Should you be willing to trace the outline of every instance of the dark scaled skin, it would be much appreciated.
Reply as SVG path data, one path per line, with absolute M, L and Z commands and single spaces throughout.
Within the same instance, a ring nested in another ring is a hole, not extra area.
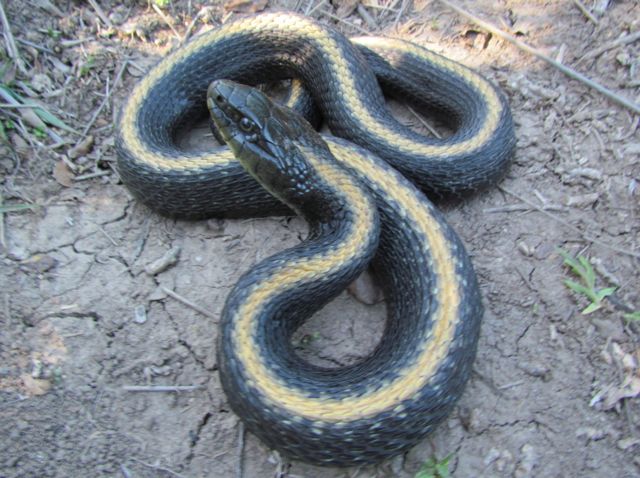
M 276 197 L 310 221 L 310 236 L 297 246 L 266 259 L 244 274 L 230 293 L 221 317 L 218 347 L 218 366 L 222 384 L 231 407 L 243 420 L 249 430 L 269 446 L 292 458 L 320 465 L 351 466 L 378 462 L 413 447 L 448 415 L 461 394 L 473 365 L 483 309 L 473 268 L 461 242 L 428 200 L 398 173 L 370 153 L 342 140 L 320 137 L 302 118 L 276 105 L 256 90 L 225 80 L 217 80 L 209 87 L 207 101 L 214 122 L 243 167 Z M 439 291 L 452 287 L 436 271 L 440 248 L 445 247 L 450 256 L 458 303 L 450 345 L 427 382 L 413 394 L 381 411 L 360 416 L 355 408 L 346 422 L 325 421 L 292 414 L 287 407 L 271 400 L 265 391 L 256 386 L 239 352 L 236 323 L 243 318 L 240 313 L 253 291 L 288 266 L 318 254 L 330 253 L 347 237 L 356 212 L 338 188 L 332 187 L 315 167 L 325 162 L 347 169 L 365 188 L 363 195 L 371 194 L 380 215 L 380 241 L 375 223 L 355 255 L 326 274 L 285 289 L 275 288 L 253 321 L 256 330 L 252 345 L 265 365 L 288 388 L 284 401 L 291 390 L 322 402 L 324 398 L 340 401 L 382 392 L 421 356 L 429 332 L 436 326 L 434 313 L 443 305 Z M 328 370 L 302 361 L 289 342 L 296 329 L 359 274 L 373 256 L 373 271 L 387 298 L 388 319 L 383 336 L 372 355 L 355 364 Z M 442 235 L 432 247 L 423 227 L 416 224 L 414 218 L 428 216 Z M 397 191 L 412 198 L 415 210 L 405 211 Z M 398 191 L 385 190 L 388 178 Z M 352 153 L 363 161 L 351 162 Z M 319 159 L 307 161 L 305 153 Z

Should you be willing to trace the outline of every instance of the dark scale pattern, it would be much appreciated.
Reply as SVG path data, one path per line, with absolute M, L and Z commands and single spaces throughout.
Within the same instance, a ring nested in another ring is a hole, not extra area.
M 377 462 L 412 446 L 445 418 L 461 394 L 470 373 L 476 350 L 482 307 L 474 271 L 459 239 L 424 197 L 421 201 L 441 226 L 456 263 L 460 302 L 452 344 L 426 386 L 400 404 L 403 411 L 388 410 L 343 424 L 310 421 L 270 403 L 259 389 L 245 380 L 247 372 L 234 354 L 230 320 L 255 282 L 270 275 L 291 258 L 308 256 L 341 241 L 346 231 L 333 225 L 349 222 L 349 214 L 330 206 L 339 193 L 327 191 L 326 219 L 314 214 L 310 240 L 265 262 L 243 277 L 228 299 L 223 316 L 218 359 L 221 379 L 231 405 L 252 431 L 268 444 L 289 456 L 322 465 L 352 465 Z M 403 170 L 425 190 L 446 193 L 476 189 L 500 177 L 513 150 L 513 125 L 504 97 L 500 94 L 500 124 L 480 150 L 449 157 L 399 156 L 393 145 L 380 142 L 349 109 L 339 87 L 344 79 L 333 76 L 326 64 L 336 57 L 323 58 L 315 43 L 280 29 L 277 19 L 284 13 L 261 17 L 274 19 L 270 27 L 255 31 L 255 18 L 244 18 L 221 28 L 229 33 L 173 67 L 153 88 L 145 92 L 135 125 L 148 149 L 168 157 L 199 157 L 176 150 L 175 133 L 203 114 L 206 87 L 211 80 L 223 77 L 250 82 L 300 75 L 334 133 L 364 145 Z M 299 284 L 299 288 L 271 296 L 258 322 L 257 347 L 270 370 L 293 389 L 304 390 L 309 397 L 363 395 L 367 389 L 384 386 L 412 363 L 422 349 L 421 333 L 433 327 L 433 312 L 439 305 L 432 291 L 443 286 L 432 267 L 432 251 L 423 249 L 426 240 L 410 221 L 401 218 L 403 211 L 390 194 L 371 182 L 363 172 L 354 171 L 371 188 L 381 215 L 381 237 L 373 264 L 388 301 L 389 316 L 384 336 L 372 355 L 359 364 L 330 371 L 302 362 L 292 351 L 288 340 L 297 326 L 354 278 L 374 252 L 376 240 L 371 237 L 359 256 L 336 268 L 324 279 Z M 138 198 L 164 214 L 185 217 L 273 215 L 291 211 L 267 194 L 237 163 L 210 164 L 188 169 L 167 168 L 134 156 L 121 131 L 118 137 L 119 170 L 124 182 Z M 475 135 L 486 119 L 488 104 L 462 77 L 388 50 L 365 53 L 385 87 L 406 93 L 450 117 L 455 130 L 451 143 Z M 380 88 L 360 51 L 338 33 L 329 31 L 356 87 L 372 114 L 421 145 L 434 142 L 401 127 L 387 112 Z M 372 167 L 384 168 L 389 177 L 398 173 L 370 155 Z M 316 26 L 313 21 L 297 16 L 298 24 Z M 346 141 L 327 138 L 327 142 L 345 147 Z M 397 179 L 405 187 L 412 187 L 406 179 Z
M 335 294 L 346 284 L 339 276 L 353 278 L 364 263 L 354 260 L 325 282 L 337 281 L 327 289 L 324 282 L 300 284 L 298 289 L 273 298 L 259 322 L 258 342 L 269 369 L 294 389 L 303 390 L 310 397 L 329 396 L 333 398 L 363 395 L 369 386 L 379 387 L 398 376 L 402 369 L 413 361 L 424 345 L 420 337 L 433 326 L 432 313 L 436 306 L 431 289 L 438 286 L 437 278 L 427 264 L 433 259 L 423 248 L 425 241 L 410 222 L 401 219 L 401 208 L 387 192 L 368 181 L 380 212 L 382 224 L 380 242 L 374 261 L 374 270 L 388 300 L 389 317 L 381 342 L 372 355 L 360 363 L 339 369 L 323 369 L 301 361 L 289 345 L 290 336 L 303 321 Z M 483 310 L 473 268 L 458 237 L 424 197 L 423 206 L 430 209 L 442 228 L 457 261 L 457 276 L 466 280 L 466 287 L 461 288 L 461 306 L 452 347 L 430 382 L 413 398 L 402 403 L 405 415 L 387 410 L 366 419 L 351 421 L 345 426 L 328 423 L 321 424 L 305 419 L 294 421 L 289 412 L 264 401 L 260 391 L 249 385 L 241 363 L 234 359 L 235 352 L 232 346 L 230 314 L 224 311 L 218 362 L 224 389 L 234 410 L 244 419 L 249 429 L 269 445 L 294 458 L 321 465 L 354 465 L 377 462 L 413 446 L 447 416 L 458 399 L 471 372 Z M 242 278 L 230 296 L 225 309 L 232 312 L 242 303 L 252 282 L 268 276 L 285 261 L 330 245 L 339 236 L 327 236 L 320 242 L 287 251 L 267 260 Z M 399 179 L 402 184 L 415 191 L 410 184 L 382 162 L 369 155 L 374 163 Z M 344 141 L 332 141 L 356 149 Z
M 335 62 L 335 56 L 323 57 L 317 45 L 281 26 L 277 19 L 284 14 L 275 14 L 269 28 L 256 30 L 255 17 L 243 18 L 220 27 L 230 33 L 216 43 L 210 43 L 174 66 L 156 85 L 147 92 L 138 113 L 136 126 L 143 141 L 149 149 L 168 157 L 199 157 L 179 150 L 174 139 L 179 130 L 203 117 L 205 113 L 205 97 L 207 85 L 214 79 L 225 78 L 252 83 L 289 77 L 299 77 L 318 104 L 333 133 L 363 146 L 397 167 L 424 190 L 431 193 L 459 193 L 479 188 L 494 181 L 503 174 L 515 143 L 510 112 L 501 93 L 501 119 L 492 137 L 480 150 L 445 158 L 398 154 L 395 145 L 379 141 L 346 106 L 346 99 L 341 96 L 340 85 L 345 79 L 333 76 L 327 62 Z M 252 217 L 257 215 L 285 213 L 289 211 L 264 192 L 236 162 L 224 165 L 210 164 L 187 170 L 159 168 L 134 156 L 120 131 L 116 143 L 119 154 L 118 169 L 123 181 L 139 200 L 165 215 L 195 218 L 217 216 Z M 458 128 L 452 139 L 468 137 L 476 132 L 485 119 L 486 103 L 463 79 L 408 55 L 396 62 L 401 53 L 393 50 L 355 48 L 342 34 L 326 29 L 352 77 L 356 82 L 357 92 L 372 113 L 391 129 L 413 139 L 418 144 L 433 144 L 435 140 L 418 135 L 396 121 L 387 110 L 375 74 L 390 88 L 413 92 L 427 104 L 431 103 L 457 118 Z M 287 13 L 301 25 L 318 26 L 313 20 Z M 367 65 L 363 52 L 374 67 L 375 75 Z M 171 54 L 162 64 L 173 62 Z

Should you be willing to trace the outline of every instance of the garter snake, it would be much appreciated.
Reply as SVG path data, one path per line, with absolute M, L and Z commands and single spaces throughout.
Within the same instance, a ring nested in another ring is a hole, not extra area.
M 123 181 L 138 199 L 164 215 L 195 218 L 215 216 L 250 216 L 287 212 L 280 203 L 262 189 L 245 172 L 227 148 L 198 153 L 184 152 L 176 146 L 176 137 L 181 128 L 206 115 L 205 94 L 208 84 L 214 79 L 225 78 L 247 83 L 294 77 L 300 78 L 313 97 L 332 133 L 364 147 L 391 164 L 424 190 L 443 193 L 473 190 L 494 182 L 505 170 L 515 144 L 510 110 L 502 93 L 481 76 L 459 64 L 406 41 L 365 37 L 348 40 L 339 33 L 308 18 L 290 13 L 268 13 L 236 20 L 204 34 L 164 58 L 134 88 L 121 112 L 116 145 L 119 152 L 118 171 Z M 432 107 L 455 128 L 455 133 L 444 141 L 422 136 L 395 120 L 388 112 L 376 75 L 381 84 L 412 102 Z
M 265 215 L 294 210 L 306 217 L 311 226 L 308 240 L 255 266 L 242 277 L 229 296 L 222 314 L 217 364 L 229 403 L 256 436 L 289 456 L 322 465 L 352 465 L 376 462 L 407 449 L 429 433 L 451 410 L 468 379 L 475 353 L 483 308 L 473 268 L 461 242 L 427 198 L 395 168 L 424 190 L 449 193 L 478 188 L 495 181 L 504 171 L 514 146 L 512 118 L 502 93 L 474 72 L 410 43 L 398 40 L 358 39 L 353 44 L 338 33 L 307 18 L 291 14 L 275 13 L 240 19 L 205 34 L 163 59 L 135 88 L 121 112 L 117 142 L 120 176 L 136 197 L 162 213 L 182 217 Z M 294 330 L 357 275 L 371 258 L 376 276 L 386 295 L 388 315 L 385 331 L 373 354 L 357 364 L 328 371 L 298 359 L 289 341 Z M 206 95 L 208 83 L 223 78 L 249 82 L 300 76 L 334 135 L 322 138 L 292 112 L 276 105 L 256 90 L 227 81 L 215 81 Z M 387 111 L 378 83 L 419 103 L 432 106 L 450 118 L 457 131 L 443 142 L 423 137 L 396 122 Z M 232 149 L 189 154 L 175 147 L 176 132 L 205 111 L 207 103 L 220 132 Z

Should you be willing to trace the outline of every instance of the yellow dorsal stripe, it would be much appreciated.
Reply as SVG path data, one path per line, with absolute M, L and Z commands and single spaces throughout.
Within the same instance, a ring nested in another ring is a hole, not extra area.
M 189 56 L 222 40 L 248 31 L 261 31 L 267 29 L 289 33 L 310 40 L 332 60 L 326 65 L 333 70 L 334 76 L 340 80 L 340 95 L 346 102 L 348 107 L 359 120 L 363 127 L 403 153 L 425 155 L 435 158 L 474 150 L 486 143 L 498 126 L 501 113 L 500 101 L 495 91 L 487 81 L 464 67 L 406 42 L 395 41 L 394 46 L 400 50 L 434 63 L 463 77 L 481 93 L 487 103 L 487 118 L 479 132 L 472 137 L 454 144 L 438 145 L 418 144 L 409 137 L 392 131 L 373 117 L 359 97 L 354 78 L 350 74 L 347 63 L 339 54 L 339 45 L 320 25 L 300 17 L 279 13 L 262 15 L 243 22 L 235 22 L 199 36 L 185 46 L 164 58 L 135 88 L 124 108 L 120 123 L 120 131 L 125 145 L 138 160 L 157 169 L 192 170 L 199 167 L 215 165 L 224 165 L 234 160 L 230 152 L 221 150 L 213 154 L 174 156 L 166 156 L 149 148 L 142 139 L 136 125 L 138 112 L 148 93 L 160 79 Z M 366 39 L 369 42 L 379 40 Z
M 251 293 L 236 313 L 233 336 L 238 360 L 242 363 L 249 384 L 259 390 L 266 400 L 295 414 L 313 420 L 332 422 L 339 422 L 368 417 L 396 406 L 403 400 L 412 398 L 427 384 L 448 352 L 454 333 L 459 307 L 459 293 L 455 259 L 438 221 L 429 212 L 414 191 L 397 180 L 396 176 L 346 148 L 332 144 L 330 149 L 338 159 L 357 169 L 365 172 L 370 179 L 392 193 L 399 206 L 407 212 L 409 222 L 414 224 L 427 241 L 438 281 L 437 300 L 438 308 L 434 313 L 432 330 L 427 333 L 424 347 L 415 362 L 406 368 L 402 376 L 388 383 L 379 384 L 379 388 L 361 396 L 341 399 L 323 398 L 311 398 L 302 391 L 282 382 L 270 372 L 258 353 L 258 348 L 253 339 L 256 333 L 256 315 L 261 309 L 261 302 L 271 296 L 275 290 L 283 290 L 299 281 L 310 277 L 309 269 L 321 268 L 327 270 L 333 269 L 358 246 L 359 239 L 356 234 L 333 256 L 318 256 L 300 260 L 300 266 L 273 276 Z

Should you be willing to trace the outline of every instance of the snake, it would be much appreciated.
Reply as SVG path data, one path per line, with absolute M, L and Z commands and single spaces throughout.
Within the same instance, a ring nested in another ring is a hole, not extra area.
M 222 310 L 217 346 L 218 371 L 230 406 L 251 432 L 286 456 L 318 465 L 347 466 L 376 463 L 409 449 L 430 433 L 453 410 L 469 378 L 476 353 L 483 307 L 475 272 L 461 240 L 426 196 L 476 191 L 497 181 L 505 172 L 515 144 L 511 114 L 504 93 L 478 73 L 408 41 L 370 37 L 350 39 L 310 18 L 284 11 L 239 18 L 205 33 L 165 57 L 133 88 L 120 113 L 116 140 L 119 176 L 136 198 L 162 214 L 179 218 L 244 217 L 297 213 L 309 222 L 309 235 L 303 242 L 250 268 L 235 285 Z M 369 263 L 386 298 L 387 318 L 384 333 L 372 353 L 356 363 L 331 370 L 301 360 L 291 344 L 291 336 L 305 321 L 357 277 Z M 332 134 L 320 136 L 301 116 L 248 85 L 291 77 L 302 80 Z M 455 131 L 445 139 L 426 137 L 397 121 L 387 109 L 384 94 L 398 95 L 418 105 L 434 109 Z M 181 130 L 209 113 L 226 145 L 192 153 L 179 149 L 176 138 Z

